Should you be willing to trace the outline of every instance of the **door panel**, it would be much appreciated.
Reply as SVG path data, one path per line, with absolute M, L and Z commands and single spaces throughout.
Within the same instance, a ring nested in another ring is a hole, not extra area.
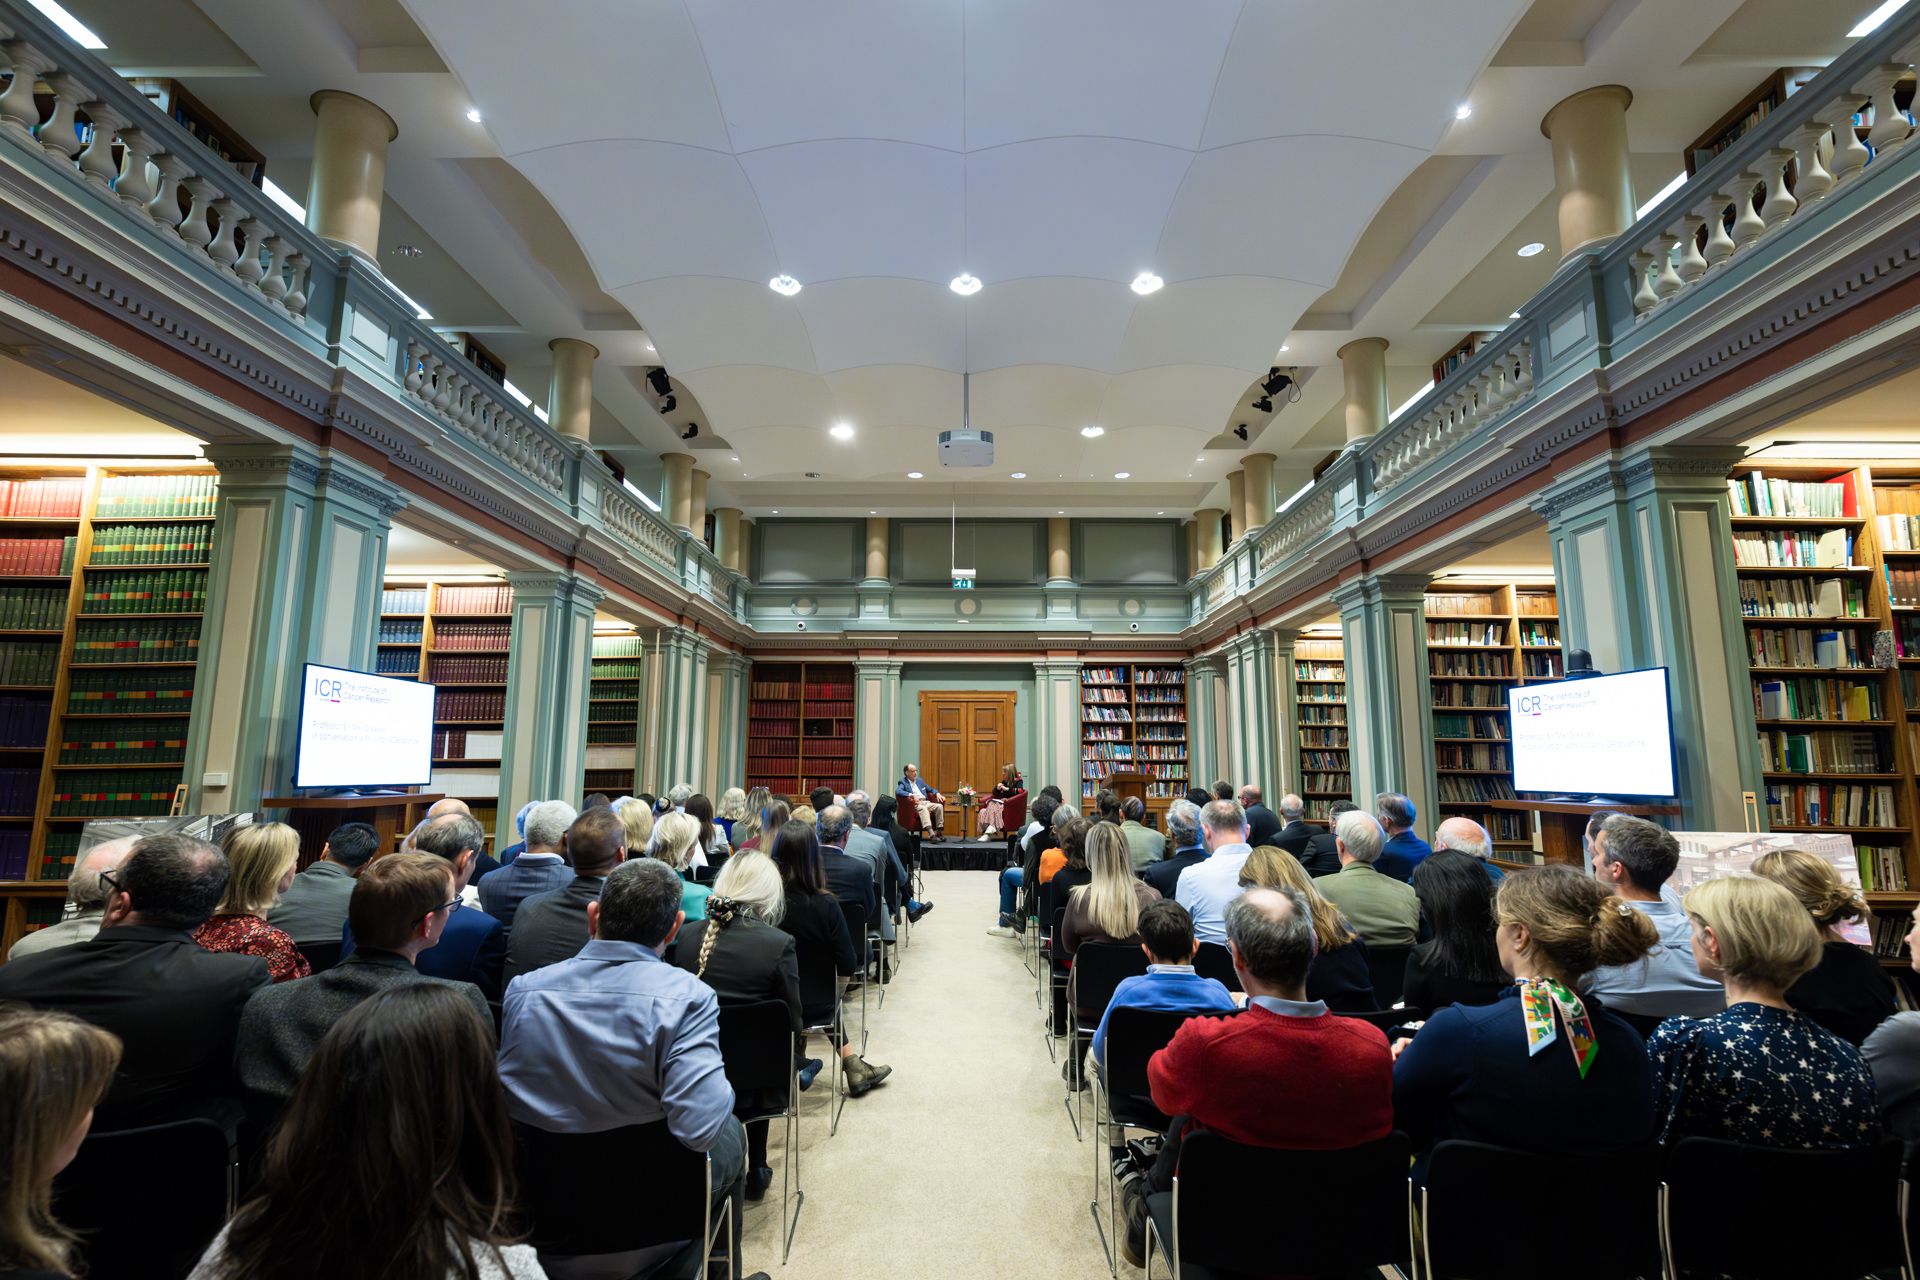
M 985 794 L 998 778 L 1001 765 L 1016 758 L 1011 724 L 1017 694 L 1009 692 L 961 691 L 921 692 L 921 767 L 923 775 L 950 797 L 944 828 L 947 835 L 970 835 L 976 826 L 970 814 L 963 832 L 961 811 L 951 793 L 964 781 Z

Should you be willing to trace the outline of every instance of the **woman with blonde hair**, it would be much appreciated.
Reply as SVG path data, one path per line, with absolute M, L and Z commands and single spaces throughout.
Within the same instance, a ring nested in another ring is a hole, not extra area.
M 691 859 L 696 848 L 700 829 L 700 820 L 688 814 L 670 811 L 663 814 L 654 822 L 651 841 L 646 847 L 647 854 L 670 865 L 685 881 L 682 904 L 688 923 L 705 918 L 710 891 L 708 887 L 694 881 L 691 874 Z
M 731 847 L 735 825 L 747 816 L 747 793 L 740 787 L 729 787 L 723 791 L 716 806 L 714 818 Z
M 232 828 L 222 846 L 230 868 L 226 891 L 211 918 L 194 931 L 193 938 L 205 950 L 257 956 L 268 960 L 273 983 L 308 977 L 310 964 L 285 932 L 267 923 L 266 915 L 294 880 L 301 842 L 295 829 L 283 823 L 256 823 Z
M 1858 1049 L 1790 1006 L 1784 993 L 1822 958 L 1821 934 L 1801 901 L 1782 885 L 1757 875 L 1735 874 L 1707 881 L 1688 892 L 1681 903 L 1693 926 L 1693 954 L 1701 973 L 1724 983 L 1728 1009 L 1708 1018 L 1667 1018 L 1648 1039 L 1664 1144 L 1697 1136 L 1782 1148 L 1827 1149 L 1871 1146 L 1881 1134 L 1872 1078 Z
M 112 1034 L 65 1013 L 36 1011 L 13 1005 L 0 1006 L 0 1094 L 6 1101 L 0 1113 L 0 1274 L 63 1279 L 81 1274 L 78 1239 L 53 1216 L 50 1196 L 54 1178 L 74 1159 L 91 1126 L 94 1108 L 109 1087 L 121 1057 L 121 1042 Z
M 1761 856 L 1752 866 L 1754 873 L 1783 886 L 1801 902 L 1819 931 L 1823 949 L 1819 962 L 1785 991 L 1788 1004 L 1854 1045 L 1861 1045 L 1876 1027 L 1897 1012 L 1893 982 L 1876 957 L 1841 934 L 1838 927 L 1849 921 L 1870 921 L 1868 906 L 1857 890 L 1844 882 L 1828 860 L 1795 849 L 1780 849 Z
M 817 811 L 811 804 L 802 803 L 791 810 L 790 820 L 813 824 L 817 823 Z M 768 829 L 777 831 L 778 828 L 770 827 Z
M 744 815 L 735 825 L 730 838 L 737 853 L 751 850 L 770 851 L 762 845 L 770 845 L 772 837 L 763 838 L 763 833 L 778 831 L 778 827 L 770 824 L 768 820 L 770 807 L 779 802 L 766 787 L 755 787 L 745 796 Z
M 1015 764 L 1007 763 L 1003 767 L 1000 777 L 988 797 L 981 801 L 979 816 L 982 839 L 989 839 L 1004 831 L 1005 802 L 1024 788 Z
M 626 845 L 632 857 L 647 848 L 653 837 L 655 821 L 650 804 L 637 797 L 625 796 L 615 801 L 612 806 L 615 813 L 621 820 L 625 833 Z
M 1332 1013 L 1372 1012 L 1380 1006 L 1372 984 L 1365 944 L 1337 906 L 1316 890 L 1312 878 L 1293 854 L 1274 846 L 1262 846 L 1252 851 L 1239 875 L 1239 886 L 1294 889 L 1310 904 L 1316 949 L 1306 982 L 1307 999 L 1324 1001 Z
M 1134 877 L 1128 845 L 1121 830 L 1110 822 L 1092 825 L 1084 837 L 1085 857 L 1091 880 L 1069 890 L 1062 926 L 1062 947 L 1071 956 L 1084 941 L 1100 941 L 1139 944 L 1139 916 L 1144 907 L 1162 898 L 1160 892 Z

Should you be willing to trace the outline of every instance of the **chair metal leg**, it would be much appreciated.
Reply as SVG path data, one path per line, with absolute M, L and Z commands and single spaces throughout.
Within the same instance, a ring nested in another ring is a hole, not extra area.
M 1114 1181 L 1112 1160 L 1106 1140 L 1092 1144 L 1094 1165 L 1090 1211 L 1108 1261 L 1110 1276 L 1117 1277 L 1118 1238 L 1117 1233 L 1117 1192 Z M 1103 1225 L 1099 1213 L 1100 1164 L 1105 1161 L 1109 1193 L 1109 1220 Z M 1108 1097 L 1101 1075 L 1095 1071 L 1092 1081 L 1094 1090 L 1093 1111 L 1096 1124 L 1100 1124 L 1102 1100 Z M 1108 1137 L 1111 1119 L 1109 1099 L 1106 1124 L 1099 1125 L 1102 1139 Z
M 1067 1077 L 1067 1093 L 1063 1101 L 1076 1136 L 1076 1141 L 1083 1141 L 1080 1117 L 1076 1110 L 1080 1065 L 1070 1056 Z M 1070 1053 L 1078 1043 L 1077 1032 L 1077 1013 L 1069 1002 L 1068 1015 L 1069 1034 L 1068 1047 Z
M 1657 1223 L 1660 1239 L 1662 1270 L 1665 1280 L 1679 1280 L 1679 1275 L 1673 1254 L 1670 1227 L 1670 1188 L 1663 1180 L 1658 1187 L 1657 1214 Z

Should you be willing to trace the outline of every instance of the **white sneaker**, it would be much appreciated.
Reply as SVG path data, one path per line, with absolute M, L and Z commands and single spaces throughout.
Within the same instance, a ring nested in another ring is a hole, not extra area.
M 1012 938 L 1016 936 L 1015 932 L 1011 926 L 997 926 L 991 928 L 987 931 L 990 936 Z

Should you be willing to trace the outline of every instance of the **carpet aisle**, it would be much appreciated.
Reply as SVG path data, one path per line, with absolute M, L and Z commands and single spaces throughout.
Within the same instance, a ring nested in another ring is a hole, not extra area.
M 802 1097 L 800 1160 L 806 1197 L 788 1266 L 780 1267 L 779 1192 L 782 1149 L 777 1126 L 771 1152 L 776 1179 L 766 1200 L 746 1207 L 746 1267 L 800 1280 L 909 1274 L 969 1280 L 1094 1280 L 1109 1274 L 1088 1207 L 1093 1152 L 1073 1137 L 1058 1066 L 1048 1059 L 1030 977 L 1016 942 L 987 935 L 997 910 L 997 877 L 984 871 L 926 872 L 924 889 L 937 908 L 913 931 L 898 981 L 889 989 L 884 1010 L 873 1008 L 867 1059 L 894 1067 L 890 1080 L 861 1099 L 848 1099 L 837 1136 L 828 1137 L 826 1075 Z M 1121 1277 L 1141 1274 L 1121 1263 Z

